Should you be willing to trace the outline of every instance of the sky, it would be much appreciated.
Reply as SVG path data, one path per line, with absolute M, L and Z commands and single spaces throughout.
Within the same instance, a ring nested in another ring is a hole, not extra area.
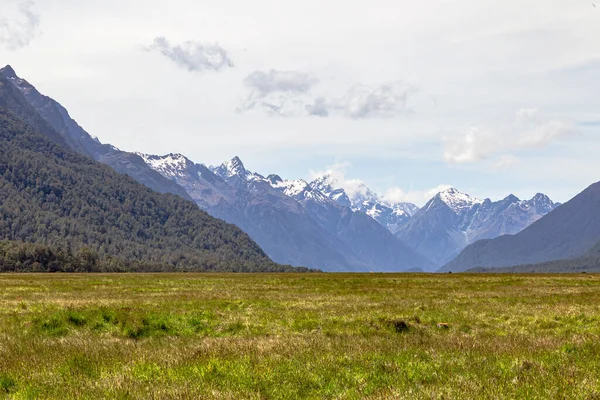
M 266 175 L 275 172 L 285 179 L 310 178 L 326 171 L 335 174 L 350 190 L 362 182 L 390 201 L 409 201 L 421 206 L 438 191 L 451 186 L 480 198 L 500 199 L 512 193 L 523 199 L 542 191 L 556 201 L 566 201 L 600 178 L 600 4 L 587 0 L 432 0 L 425 2 L 402 0 L 304 0 L 300 2 L 265 0 L 169 0 L 0 0 L 0 63 L 12 65 L 18 74 L 69 109 L 72 117 L 91 134 L 122 149 L 155 154 L 182 153 L 194 161 L 213 166 L 238 155 L 250 170 Z

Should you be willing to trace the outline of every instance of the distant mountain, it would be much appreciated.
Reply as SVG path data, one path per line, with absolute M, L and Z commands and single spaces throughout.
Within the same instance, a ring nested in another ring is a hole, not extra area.
M 600 182 L 592 185 L 568 202 L 558 207 L 518 234 L 502 236 L 491 240 L 482 240 L 471 245 L 462 251 L 460 255 L 443 267 L 442 271 L 463 271 L 478 267 L 488 268 L 493 267 L 507 267 L 520 265 L 537 264 L 551 261 L 581 257 L 600 241 Z
M 77 259 L 86 261 L 86 270 L 95 270 L 98 263 L 110 266 L 134 265 L 135 269 L 156 268 L 168 270 L 213 271 L 283 271 L 292 269 L 273 263 L 256 243 L 238 228 L 212 217 L 191 202 L 169 194 L 159 194 L 110 168 L 53 141 L 61 142 L 59 134 L 43 124 L 32 107 L 24 103 L 21 92 L 15 90 L 9 79 L 0 76 L 0 236 L 2 255 L 0 269 L 13 268 L 40 270 L 48 260 L 73 260 L 72 254 L 82 254 Z M 48 265 L 54 271 L 64 269 L 64 264 Z M 26 245 L 34 242 L 41 247 Z M 38 124 L 44 128 L 42 132 L 38 131 Z
M 366 213 L 343 206 L 333 201 L 328 197 L 303 180 L 284 181 L 271 176 L 271 184 L 285 194 L 295 199 L 329 232 L 339 238 L 363 260 L 374 266 L 373 270 L 388 270 L 392 271 L 401 265 L 403 270 L 413 269 L 417 268 L 431 270 L 433 264 L 392 235 L 391 232 Z
M 342 206 L 349 207 L 353 210 L 361 212 L 373 218 L 392 233 L 396 233 L 419 209 L 416 205 L 409 203 L 390 203 L 381 199 L 381 197 L 372 191 L 365 184 L 359 184 L 356 191 L 350 195 L 342 188 L 340 182 L 333 176 L 327 174 L 313 180 L 310 184 L 311 187 L 319 191 Z
M 443 265 L 453 259 L 468 245 L 482 239 L 493 238 L 503 235 L 518 233 L 557 206 L 545 195 L 539 194 L 530 200 L 522 201 L 512 195 L 498 202 L 493 202 L 489 199 L 480 200 L 451 188 L 436 195 L 405 224 L 401 226 L 396 235 L 406 243 L 422 254 L 426 254 L 433 262 L 439 265 Z
M 405 245 L 367 215 L 340 205 L 301 180 L 285 181 L 276 175 L 263 176 L 247 170 L 240 158 L 236 157 L 216 167 L 209 167 L 195 163 L 181 155 L 170 154 L 165 156 L 140 155 L 150 167 L 185 188 L 199 206 L 213 215 L 240 226 L 276 261 L 293 265 L 302 265 L 332 271 L 401 271 L 412 268 L 426 268 L 430 270 L 434 267 L 429 261 Z
M 52 98 L 43 95 L 32 85 L 23 79 L 19 78 L 12 67 L 6 66 L 0 70 L 0 74 L 18 90 L 26 101 L 34 110 L 35 118 L 46 122 L 36 122 L 36 129 L 44 133 L 58 143 L 66 145 L 80 154 L 87 156 L 110 166 L 118 172 L 126 174 L 154 190 L 160 193 L 171 193 L 187 199 L 192 200 L 185 190 L 170 180 L 166 179 L 147 165 L 141 158 L 134 154 L 122 151 L 113 146 L 104 144 L 90 135 L 73 120 L 66 109 Z

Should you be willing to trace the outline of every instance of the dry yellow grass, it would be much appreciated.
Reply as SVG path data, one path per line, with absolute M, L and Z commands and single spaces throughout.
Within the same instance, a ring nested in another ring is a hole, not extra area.
M 478 398 L 549 398 L 600 399 L 600 275 L 517 276 L 507 275 L 262 274 L 252 275 L 218 274 L 129 274 L 125 275 L 0 275 L 0 398 L 140 398 L 203 398 L 232 399 L 360 398 L 455 399 Z

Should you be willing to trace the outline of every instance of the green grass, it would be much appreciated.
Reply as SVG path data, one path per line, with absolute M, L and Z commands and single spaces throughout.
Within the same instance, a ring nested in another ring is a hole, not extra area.
M 0 398 L 79 399 L 83 398 L 158 399 L 214 398 L 218 399 L 379 398 L 435 399 L 510 398 L 600 399 L 600 275 L 486 275 L 268 274 L 32 275 L 0 275 Z

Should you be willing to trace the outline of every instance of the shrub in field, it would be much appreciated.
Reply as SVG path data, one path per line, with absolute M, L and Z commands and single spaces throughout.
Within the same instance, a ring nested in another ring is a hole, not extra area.
M 16 390 L 16 381 L 10 377 L 6 375 L 2 374 L 0 374 L 0 394 L 3 394 L 1 393 L 7 394 L 11 393 Z

